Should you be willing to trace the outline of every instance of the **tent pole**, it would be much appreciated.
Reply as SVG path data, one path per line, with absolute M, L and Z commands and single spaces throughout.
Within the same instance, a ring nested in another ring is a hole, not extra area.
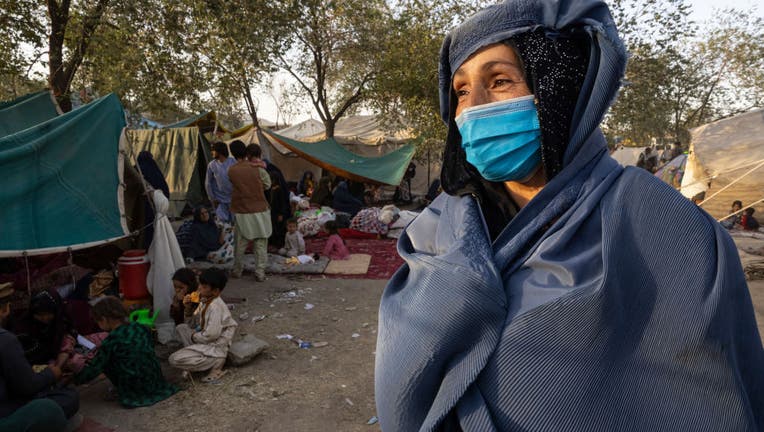
M 23 254 L 25 260 L 26 276 L 27 282 L 28 294 L 31 299 L 31 277 L 29 265 L 28 254 L 25 250 Z

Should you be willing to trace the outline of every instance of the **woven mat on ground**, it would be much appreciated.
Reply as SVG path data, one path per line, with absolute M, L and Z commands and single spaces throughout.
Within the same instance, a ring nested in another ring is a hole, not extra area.
M 345 239 L 346 244 L 351 254 L 366 254 L 371 255 L 370 265 L 366 274 L 348 275 L 327 275 L 332 278 L 365 279 L 389 279 L 393 274 L 403 263 L 403 261 L 398 254 L 396 247 L 397 242 L 396 239 L 384 239 Z M 327 238 L 310 238 L 306 240 L 306 248 L 309 253 L 321 253 L 326 242 Z
M 266 273 L 271 274 L 322 274 L 329 261 L 327 257 L 322 257 L 314 263 L 307 264 L 291 265 L 285 264 L 286 258 L 279 255 L 268 253 L 268 263 L 266 269 Z M 231 269 L 233 265 L 232 261 L 222 265 L 218 264 L 214 264 L 206 261 L 196 261 L 187 265 L 188 267 L 196 269 L 203 269 L 211 267 L 216 267 L 226 269 Z M 253 272 L 255 269 L 255 257 L 251 254 L 245 254 L 243 260 L 243 267 L 246 272 Z
M 371 259 L 371 255 L 365 254 L 351 254 L 347 260 L 331 260 L 324 271 L 325 274 L 361 275 L 365 275 L 368 271 Z

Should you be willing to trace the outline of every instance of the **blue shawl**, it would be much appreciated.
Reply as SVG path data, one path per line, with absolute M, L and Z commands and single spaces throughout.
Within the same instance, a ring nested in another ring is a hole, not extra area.
M 635 168 L 621 168 L 606 152 L 605 140 L 597 127 L 616 92 L 625 64 L 625 54 L 605 4 L 596 0 L 565 1 L 511 0 L 476 15 L 445 39 L 441 67 L 441 98 L 446 100 L 444 119 L 452 120 L 448 102 L 451 72 L 479 47 L 540 26 L 553 31 L 575 28 L 591 33 L 593 42 L 587 79 L 575 114 L 564 167 L 529 204 L 518 213 L 492 243 L 480 207 L 473 197 L 441 195 L 411 223 L 399 240 L 398 249 L 406 264 L 390 279 L 380 305 L 375 385 L 378 414 L 383 431 L 462 430 L 466 431 L 635 430 L 764 430 L 764 356 L 748 291 L 734 242 L 712 218 L 655 177 Z

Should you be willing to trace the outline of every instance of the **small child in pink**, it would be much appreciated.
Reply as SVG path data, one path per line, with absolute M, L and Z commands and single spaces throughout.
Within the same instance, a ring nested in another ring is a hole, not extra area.
M 344 241 L 338 233 L 338 228 L 335 221 L 327 221 L 324 226 L 324 228 L 330 236 L 324 248 L 322 255 L 327 256 L 333 260 L 345 260 L 349 258 L 350 253 Z

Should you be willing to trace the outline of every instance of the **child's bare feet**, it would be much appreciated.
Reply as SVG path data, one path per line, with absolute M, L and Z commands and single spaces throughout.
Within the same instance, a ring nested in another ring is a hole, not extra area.
M 212 369 L 207 376 L 202 379 L 203 382 L 207 383 L 211 383 L 217 381 L 227 374 L 227 370 L 217 369 Z

